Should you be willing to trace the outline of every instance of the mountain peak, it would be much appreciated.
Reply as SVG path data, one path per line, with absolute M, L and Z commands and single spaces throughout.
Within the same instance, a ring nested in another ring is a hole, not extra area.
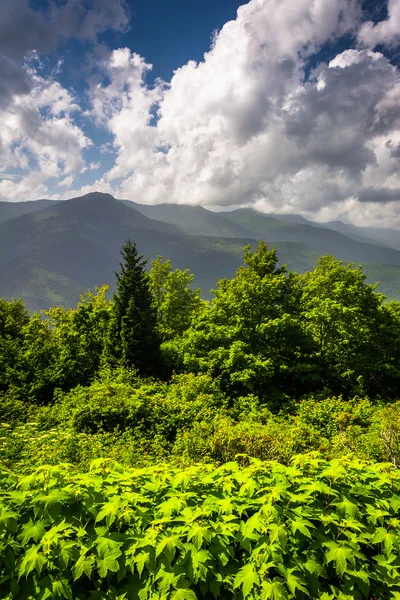
M 116 200 L 111 194 L 95 191 L 96 192 L 91 192 L 82 196 L 70 199 L 71 200 L 77 200 L 85 202 L 85 201 L 94 202 L 107 202 L 111 201 L 116 202 Z

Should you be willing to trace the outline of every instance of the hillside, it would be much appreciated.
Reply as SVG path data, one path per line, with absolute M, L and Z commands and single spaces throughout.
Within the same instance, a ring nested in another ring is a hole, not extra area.
M 0 223 L 17 217 L 22 215 L 31 213 L 54 205 L 58 203 L 57 201 L 47 200 L 36 200 L 38 201 L 22 202 L 8 202 L 0 201 Z
M 176 268 L 190 268 L 196 275 L 196 284 L 207 291 L 214 286 L 217 279 L 231 275 L 240 263 L 242 247 L 252 240 L 237 241 L 236 247 L 225 247 L 223 240 L 190 236 L 172 225 L 150 219 L 106 194 L 90 194 L 81 198 L 76 198 L 36 212 L 24 215 L 0 224 L 0 295 L 6 297 L 22 297 L 30 309 L 37 309 L 62 301 L 69 305 L 76 302 L 78 294 L 95 285 L 114 282 L 114 272 L 118 267 L 120 247 L 128 237 L 134 238 L 141 253 L 151 259 L 160 254 L 171 259 Z
M 159 255 L 170 258 L 175 268 L 189 268 L 195 275 L 195 285 L 200 287 L 205 297 L 211 297 L 209 292 L 220 278 L 230 277 L 241 263 L 244 245 L 263 239 L 277 248 L 280 263 L 286 263 L 292 271 L 304 272 L 313 269 L 320 254 L 330 253 L 347 262 L 365 263 L 369 282 L 381 281 L 381 290 L 390 298 L 400 298 L 400 252 L 395 249 L 353 239 L 341 232 L 294 217 L 284 220 L 248 209 L 217 213 L 198 207 L 171 205 L 146 206 L 127 201 L 119 201 L 107 194 L 94 193 L 62 202 L 42 201 L 14 204 L 0 203 L 0 297 L 22 297 L 28 308 L 34 310 L 57 304 L 74 305 L 80 294 L 88 288 L 105 283 L 114 284 L 114 272 L 118 267 L 120 248 L 128 237 L 134 238 L 141 253 L 150 260 Z
M 225 213 L 212 212 L 200 206 L 179 205 L 173 204 L 144 205 L 133 203 L 130 201 L 122 201 L 128 206 L 153 219 L 176 225 L 187 233 L 198 235 L 230 238 L 251 237 L 252 232 L 245 227 L 235 223 L 225 217 Z

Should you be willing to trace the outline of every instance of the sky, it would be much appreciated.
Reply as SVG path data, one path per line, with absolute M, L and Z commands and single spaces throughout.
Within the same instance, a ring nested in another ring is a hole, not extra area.
M 400 227 L 400 0 L 251 0 L 245 4 L 231 0 L 0 0 L 0 200 L 14 202 L 43 198 L 66 199 L 97 190 L 142 203 L 154 204 L 163 202 L 200 205 L 216 210 L 248 206 L 267 212 L 300 214 L 318 221 L 341 219 L 360 225 Z

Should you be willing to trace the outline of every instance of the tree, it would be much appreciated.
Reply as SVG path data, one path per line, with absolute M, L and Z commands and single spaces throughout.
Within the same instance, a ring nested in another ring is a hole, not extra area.
M 76 308 L 67 310 L 62 307 L 54 307 L 42 312 L 50 328 L 57 348 L 57 356 L 55 364 L 55 369 L 60 385 L 64 389 L 69 389 L 77 385 L 89 385 L 99 370 L 102 357 L 104 352 L 105 338 L 104 334 L 107 330 L 110 319 L 112 306 L 111 301 L 106 298 L 110 286 L 104 285 L 100 287 L 95 287 L 95 293 L 89 290 L 81 296 Z
M 311 338 L 304 333 L 299 317 L 298 304 L 299 289 L 297 277 L 282 267 L 277 267 L 277 255 L 275 249 L 270 250 L 265 242 L 261 242 L 253 254 L 250 246 L 245 247 L 244 265 L 239 268 L 234 278 L 221 280 L 212 303 L 203 307 L 194 320 L 191 328 L 183 338 L 183 347 L 186 368 L 197 371 L 209 371 L 214 376 L 220 376 L 223 387 L 231 393 L 254 393 L 266 400 L 271 400 L 286 394 L 299 394 L 316 376 L 316 368 L 311 359 L 312 349 Z
M 24 328 L 29 322 L 30 318 L 23 304 L 22 300 L 15 300 L 9 301 L 0 297 L 0 391 L 4 391 L 8 389 L 10 385 L 14 380 L 17 367 L 18 357 L 24 337 Z
M 321 388 L 326 387 L 335 393 L 350 396 L 356 394 L 377 394 L 388 388 L 388 384 L 395 389 L 398 382 L 397 358 L 400 339 L 397 334 L 395 303 L 389 307 L 384 305 L 384 296 L 376 292 L 376 285 L 365 284 L 365 275 L 360 267 L 356 268 L 352 264 L 346 265 L 329 255 L 320 258 L 314 271 L 299 276 L 302 293 L 302 317 L 306 330 L 312 335 L 317 347 L 317 353 L 324 365 L 321 375 Z
M 119 363 L 127 367 L 133 367 L 143 376 L 156 374 L 160 364 L 160 343 L 157 328 L 157 316 L 149 287 L 149 276 L 145 269 L 146 261 L 138 254 L 135 242 L 129 239 L 120 251 L 123 260 L 120 264 L 120 272 L 116 273 L 117 283 L 117 290 L 114 295 L 114 299 L 106 348 L 106 357 L 112 364 Z
M 177 269 L 173 272 L 170 259 L 162 263 L 162 256 L 158 256 L 151 264 L 151 269 L 149 274 L 150 288 L 153 298 L 153 304 L 157 311 L 158 330 L 162 340 L 167 341 L 181 335 L 189 328 L 193 314 L 198 310 L 201 303 L 200 295 L 200 291 L 190 289 L 190 285 L 193 283 L 194 275 L 190 273 L 189 268 L 182 271 Z

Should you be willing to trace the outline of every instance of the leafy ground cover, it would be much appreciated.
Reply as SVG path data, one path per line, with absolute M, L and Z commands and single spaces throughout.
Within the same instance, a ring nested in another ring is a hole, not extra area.
M 239 599 L 286 599 L 319 598 L 323 599 L 400 598 L 400 574 L 399 545 L 400 473 L 387 463 L 373 464 L 346 458 L 330 462 L 309 455 L 295 457 L 290 466 L 240 457 L 243 464 L 227 463 L 217 469 L 212 465 L 195 466 L 182 470 L 159 466 L 138 470 L 127 469 L 109 460 L 100 459 L 93 462 L 88 473 L 78 474 L 67 464 L 41 468 L 27 477 L 17 476 L 2 468 L 0 479 L 0 542 L 1 546 L 0 580 L 1 598 L 36 599 L 58 598 L 192 600 L 206 598 Z

